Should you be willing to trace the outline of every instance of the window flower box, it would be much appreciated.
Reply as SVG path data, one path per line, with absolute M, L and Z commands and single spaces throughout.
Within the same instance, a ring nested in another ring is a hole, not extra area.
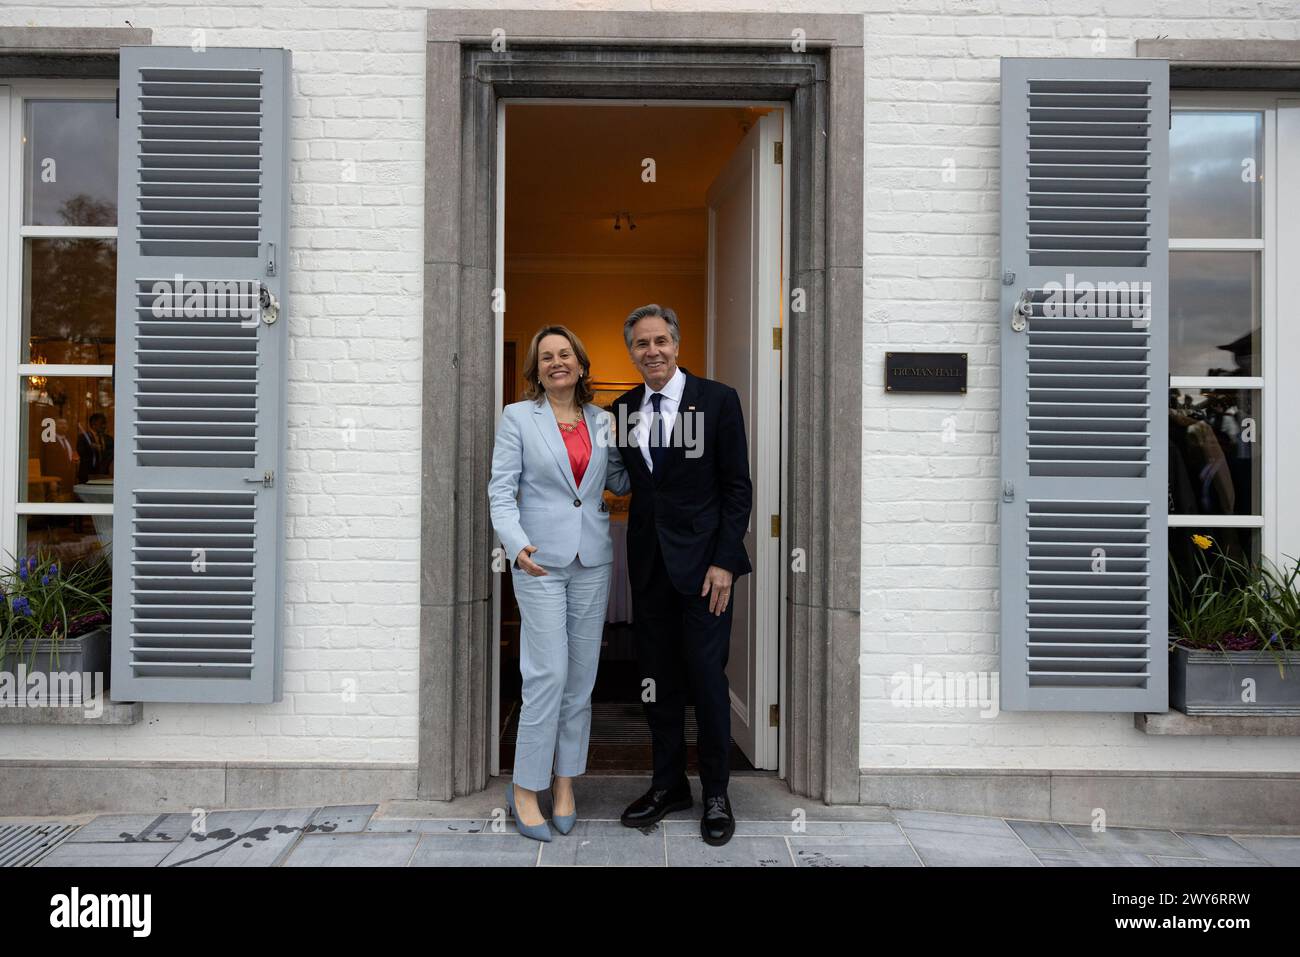
M 111 633 L 107 624 L 75 637 L 58 640 L 44 639 L 33 642 L 23 654 L 9 653 L 0 662 L 0 706 L 80 706 L 108 689 L 109 677 L 109 657 Z
M 21 557 L 16 565 L 0 572 L 0 706 L 76 706 L 87 702 L 107 687 L 111 646 L 110 616 L 111 570 L 107 562 L 99 561 L 64 570 L 50 557 Z
M 1188 715 L 1247 715 L 1284 716 L 1300 714 L 1300 561 L 1288 570 L 1278 568 L 1266 559 L 1257 564 L 1239 561 L 1214 550 L 1214 541 L 1209 536 L 1195 535 L 1191 538 L 1199 550 L 1196 575 L 1184 576 L 1170 558 L 1170 706 Z
M 1170 706 L 1187 715 L 1237 715 L 1300 716 L 1300 652 L 1290 651 L 1282 654 L 1280 660 L 1266 651 L 1229 651 L 1194 649 L 1171 643 L 1170 660 Z

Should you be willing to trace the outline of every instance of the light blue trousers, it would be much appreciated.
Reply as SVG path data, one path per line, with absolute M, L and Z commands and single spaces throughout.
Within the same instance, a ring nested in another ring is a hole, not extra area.
M 570 777 L 585 773 L 591 722 L 591 696 L 596 677 L 603 629 L 606 616 L 612 564 L 585 567 L 576 559 L 564 568 L 547 567 L 547 576 L 535 577 L 512 567 L 514 587 L 521 618 L 520 665 L 522 681 L 522 700 L 512 778 L 521 788 L 537 791 L 549 788 L 553 769 L 557 776 Z

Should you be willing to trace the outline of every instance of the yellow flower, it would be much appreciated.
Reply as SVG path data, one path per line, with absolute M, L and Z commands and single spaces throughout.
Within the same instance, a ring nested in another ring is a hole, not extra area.
M 1214 544 L 1212 538 L 1198 534 L 1194 534 L 1192 538 L 1193 543 L 1197 545 L 1200 549 L 1205 550 L 1209 549 Z

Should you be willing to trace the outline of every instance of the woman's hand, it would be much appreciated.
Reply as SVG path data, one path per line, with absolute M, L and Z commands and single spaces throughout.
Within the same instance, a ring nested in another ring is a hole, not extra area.
M 531 560 L 530 555 L 537 550 L 537 546 L 527 545 L 519 552 L 516 558 L 516 563 L 522 570 L 535 577 L 541 577 L 549 574 L 543 567 Z

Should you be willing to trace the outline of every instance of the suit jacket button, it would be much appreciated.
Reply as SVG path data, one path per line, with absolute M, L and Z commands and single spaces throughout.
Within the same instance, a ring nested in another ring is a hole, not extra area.
M 581 507 L 582 503 L 580 499 L 575 498 L 573 505 L 576 507 Z

